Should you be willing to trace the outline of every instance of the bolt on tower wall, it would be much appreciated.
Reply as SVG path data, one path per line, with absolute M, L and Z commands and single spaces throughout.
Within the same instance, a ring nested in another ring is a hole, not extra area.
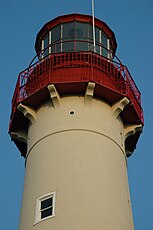
M 25 180 L 19 230 L 35 230 L 61 229 L 66 230 L 70 229 L 77 230 L 83 229 L 88 230 L 130 230 L 134 229 L 132 215 L 127 176 L 126 160 L 133 152 L 143 127 L 143 112 L 141 106 L 141 95 L 128 70 L 115 55 L 117 45 L 114 32 L 103 22 L 95 18 L 96 46 L 93 51 L 92 16 L 72 14 L 58 17 L 44 25 L 37 36 L 35 45 L 38 61 L 19 74 L 12 102 L 12 111 L 9 130 L 11 137 L 25 159 L 26 167 Z

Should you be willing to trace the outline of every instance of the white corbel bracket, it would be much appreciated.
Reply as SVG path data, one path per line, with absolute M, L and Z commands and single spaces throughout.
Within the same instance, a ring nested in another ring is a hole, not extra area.
M 119 101 L 117 102 L 113 105 L 112 106 L 112 111 L 115 117 L 117 118 L 122 111 L 123 111 L 125 107 L 130 101 L 125 97 L 123 98 Z
M 23 130 L 18 130 L 20 131 L 11 132 L 11 134 L 10 134 L 12 139 L 15 139 L 19 141 L 19 142 L 23 142 L 27 144 L 28 137 L 27 136 L 27 132 L 26 132 Z
M 125 126 L 124 131 L 124 137 L 125 139 L 130 136 L 135 134 L 135 133 L 139 131 L 140 132 L 141 132 L 143 127 L 141 123 L 140 125 L 133 125 Z
M 87 88 L 85 94 L 85 98 L 84 99 L 85 105 L 90 105 L 92 101 L 95 87 L 95 83 L 93 82 L 89 82 L 87 86 Z
M 50 84 L 52 85 L 48 85 L 47 87 L 50 94 L 50 96 L 52 100 L 54 108 L 59 108 L 60 106 L 60 97 L 54 85 L 55 84 Z
M 36 118 L 36 114 L 35 110 L 31 108 L 28 106 L 26 106 L 21 103 L 20 103 L 17 108 L 17 109 L 23 113 L 25 117 L 29 119 L 32 124 L 35 122 Z

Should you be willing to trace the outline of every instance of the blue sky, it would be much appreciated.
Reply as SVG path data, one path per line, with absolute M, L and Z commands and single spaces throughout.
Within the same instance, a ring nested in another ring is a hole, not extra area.
M 0 61 L 0 103 L 1 107 L 0 132 L 0 196 L 1 200 L 0 217 L 0 229 L 5 230 L 16 230 L 18 226 L 22 195 L 25 169 L 24 164 L 24 160 L 8 135 L 8 126 L 11 107 L 11 100 L 17 78 L 18 73 L 27 67 L 35 54 L 34 46 L 36 35 L 40 28 L 47 22 L 57 16 L 75 12 L 80 13 L 91 14 L 91 0 L 42 0 L 15 0 L 11 1 L 5 0 L 0 0 L 0 30 L 1 34 L 0 39 L 1 50 Z M 153 108 L 153 92 L 152 88 L 153 82 L 153 56 L 153 1 L 151 0 L 108 0 L 95 0 L 95 16 L 106 22 L 115 33 L 118 44 L 117 54 L 125 65 L 127 65 L 142 94 L 142 103 L 145 115 L 145 124 L 144 129 L 135 151 L 132 157 L 128 159 L 128 170 L 132 204 L 135 226 L 135 230 L 153 230 L 153 225 L 152 219 L 153 211 L 153 201 L 152 197 L 153 191 L 153 168 L 152 164 L 153 158 L 153 139 L 152 130 L 153 126 L 152 122 Z

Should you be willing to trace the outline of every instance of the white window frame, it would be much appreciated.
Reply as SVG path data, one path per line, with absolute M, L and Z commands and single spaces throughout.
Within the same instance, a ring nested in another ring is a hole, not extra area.
M 60 25 L 61 35 L 60 41 L 61 43 L 61 52 L 63 52 L 63 24 Z
M 108 54 L 108 58 L 111 59 L 112 59 L 110 49 L 110 40 L 111 39 L 107 38 L 107 44 Z
M 44 53 L 43 49 L 44 51 L 44 39 L 42 40 L 41 49 L 41 58 L 45 57 L 44 56 L 43 51 Z
M 100 36 L 99 34 L 100 38 L 99 36 L 100 40 L 99 38 L 100 48 L 100 55 L 102 55 L 102 30 L 100 30 Z
M 41 58 L 44 58 L 45 56 L 44 54 L 45 50 L 44 52 L 45 44 L 44 46 L 45 42 L 45 39 L 46 35 L 45 35 L 42 41 L 41 48 L 42 48 L 41 53 L 42 51 Z M 49 41 L 48 46 L 50 45 L 51 37 L 50 30 L 48 33 L 48 43 Z M 50 52 L 51 47 L 48 47 L 48 54 L 49 56 Z
M 55 217 L 55 206 L 56 192 L 52 192 L 50 193 L 45 195 L 38 198 L 37 197 L 36 204 L 35 219 L 34 225 L 42 221 L 44 221 L 50 218 Z M 48 216 L 44 218 L 41 218 L 41 202 L 47 199 L 48 199 L 51 198 L 53 199 L 52 210 L 52 215 Z
M 50 30 L 49 33 L 49 45 L 48 43 L 49 47 L 49 54 L 51 54 L 51 37 L 52 35 Z

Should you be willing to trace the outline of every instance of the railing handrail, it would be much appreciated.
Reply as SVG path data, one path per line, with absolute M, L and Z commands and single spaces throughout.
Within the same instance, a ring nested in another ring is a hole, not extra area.
M 114 57 L 120 62 L 115 61 L 114 59 L 110 59 L 102 56 L 102 58 L 104 58 L 109 61 L 110 61 L 115 64 L 120 65 L 122 70 L 123 70 L 123 75 L 124 73 L 127 79 L 127 73 L 134 86 L 137 90 L 140 96 L 141 94 L 131 75 L 127 67 L 128 66 L 123 65 L 120 60 L 115 54 Z M 40 62 L 42 62 L 48 58 L 48 56 L 51 55 L 50 53 L 49 55 L 44 57 L 42 58 L 36 62 L 32 64 L 32 63 L 38 55 L 35 56 L 30 63 L 28 68 L 25 69 L 18 74 L 20 75 L 27 70 L 29 71 L 27 72 L 32 72 L 29 70 L 38 64 L 40 64 Z M 81 53 L 83 52 L 94 53 L 93 51 L 81 51 Z M 52 54 L 58 55 L 62 54 L 64 53 L 54 53 Z M 43 52 L 49 47 L 51 46 L 48 46 L 47 48 L 41 51 L 42 52 Z M 108 50 L 108 51 L 112 53 L 112 51 Z
M 68 40 L 63 40 L 67 38 L 62 38 L 64 39 L 59 39 L 57 40 L 51 44 L 50 44 L 45 48 L 40 51 L 39 52 L 39 53 L 34 56 L 34 57 L 31 61 L 29 65 L 29 67 L 30 67 L 36 58 L 41 59 L 41 60 L 45 58 L 44 57 L 42 58 L 39 57 L 44 54 L 47 49 L 51 48 L 60 44 L 69 43 L 74 41 L 74 43 L 78 43 L 80 42 L 87 43 L 88 41 L 88 44 L 93 44 L 93 49 L 90 49 L 86 51 L 81 50 L 79 51 L 70 51 L 68 50 L 63 52 L 94 52 L 94 47 L 93 40 L 88 38 L 86 38 L 87 40 L 78 39 Z M 105 57 L 106 59 L 111 60 L 112 60 L 117 63 L 120 63 L 122 66 L 122 62 L 121 61 L 113 51 L 107 48 L 100 43 L 96 42 L 96 46 L 100 47 L 100 48 L 105 50 L 109 53 L 108 54 L 112 56 L 112 58 L 109 58 Z M 61 52 L 53 52 L 57 54 L 58 53 L 63 53 Z M 49 53 L 46 57 L 51 54 L 52 54 L 54 53 Z M 100 54 L 98 55 L 102 56 L 104 55 Z M 117 61 L 114 60 L 116 58 Z M 96 53 L 98 54 L 99 53 L 95 52 Z M 83 38 L 82 36 L 81 38 Z M 39 59 L 38 61 L 40 61 Z

